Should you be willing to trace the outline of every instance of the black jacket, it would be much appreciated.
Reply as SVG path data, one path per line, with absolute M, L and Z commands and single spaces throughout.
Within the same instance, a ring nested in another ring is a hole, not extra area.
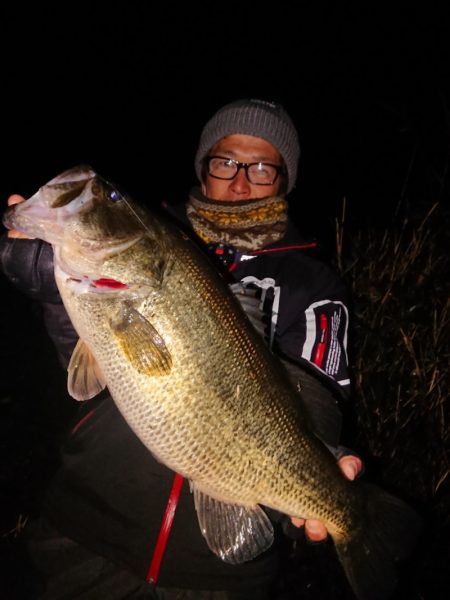
M 155 460 L 126 424 L 109 395 L 105 393 L 81 405 L 61 453 L 61 465 L 47 491 L 42 511 L 60 532 L 97 553 L 129 569 L 143 579 L 147 573 L 174 476 L 171 471 Z M 344 288 L 334 273 L 321 262 L 309 256 L 306 244 L 291 225 L 282 242 L 252 257 L 233 256 L 233 278 L 261 287 L 271 324 L 269 334 L 273 347 L 292 359 L 309 363 L 316 357 L 321 369 L 342 384 L 347 379 L 345 346 L 347 325 Z M 159 584 L 163 587 L 239 590 L 258 585 L 268 585 L 276 575 L 278 564 L 277 542 L 265 553 L 253 561 L 239 565 L 227 565 L 210 552 L 201 534 L 188 485 L 185 481 L 159 575 Z M 51 247 L 37 240 L 8 240 L 3 237 L 0 248 L 1 268 L 15 285 L 43 303 L 48 331 L 56 346 L 62 363 L 66 366 L 77 337 L 71 326 L 52 277 Z

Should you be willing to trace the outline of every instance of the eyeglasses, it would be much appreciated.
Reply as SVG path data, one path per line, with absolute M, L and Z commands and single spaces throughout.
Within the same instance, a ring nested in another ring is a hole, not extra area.
M 240 169 L 244 169 L 248 181 L 253 184 L 258 185 L 273 185 L 283 170 L 282 166 L 264 162 L 244 163 L 238 161 L 230 158 L 218 156 L 208 156 L 205 160 L 206 167 L 209 175 L 214 178 L 225 180 L 232 180 L 238 173 Z

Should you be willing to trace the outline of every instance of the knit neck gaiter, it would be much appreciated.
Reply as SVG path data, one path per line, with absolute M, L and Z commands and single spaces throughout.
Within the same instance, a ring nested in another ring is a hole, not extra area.
M 195 232 L 206 244 L 215 243 L 221 243 L 232 246 L 239 251 L 247 251 L 263 249 L 269 245 L 280 240 L 285 234 L 287 223 L 287 202 L 283 197 L 277 196 L 259 199 L 224 201 L 210 200 L 202 194 L 201 189 L 197 187 L 192 189 L 186 206 L 187 216 Z

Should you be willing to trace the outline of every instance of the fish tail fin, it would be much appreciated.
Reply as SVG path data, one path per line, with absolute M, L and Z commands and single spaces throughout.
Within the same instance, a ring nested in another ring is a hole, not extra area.
M 352 588 L 357 598 L 363 600 L 384 600 L 392 597 L 397 585 L 396 561 L 406 558 L 412 551 L 416 544 L 422 528 L 422 520 L 414 510 L 404 502 L 375 486 L 360 482 L 365 515 L 362 524 L 345 539 L 337 540 L 335 544 L 337 553 Z

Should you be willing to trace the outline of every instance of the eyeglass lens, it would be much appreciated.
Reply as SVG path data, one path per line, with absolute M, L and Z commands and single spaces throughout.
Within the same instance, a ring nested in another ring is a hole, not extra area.
M 259 185 L 272 185 L 276 180 L 279 173 L 280 167 L 267 163 L 259 162 L 246 164 L 226 157 L 214 157 L 208 157 L 208 171 L 211 176 L 216 178 L 229 180 L 233 179 L 241 168 L 245 170 L 247 178 L 251 183 Z

